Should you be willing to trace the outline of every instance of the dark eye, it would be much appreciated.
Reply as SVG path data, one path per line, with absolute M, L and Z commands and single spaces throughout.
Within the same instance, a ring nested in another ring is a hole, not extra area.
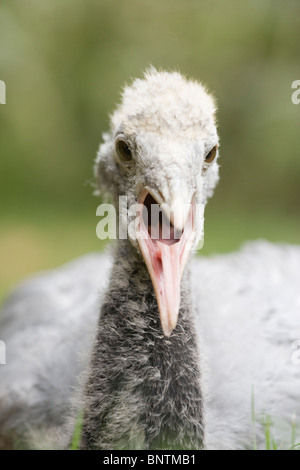
M 132 153 L 126 141 L 120 139 L 116 141 L 116 150 L 118 155 L 121 161 L 128 162 L 132 159 Z
M 216 146 L 218 145 L 214 146 L 206 156 L 205 159 L 205 163 L 212 163 L 216 156 L 218 146 Z

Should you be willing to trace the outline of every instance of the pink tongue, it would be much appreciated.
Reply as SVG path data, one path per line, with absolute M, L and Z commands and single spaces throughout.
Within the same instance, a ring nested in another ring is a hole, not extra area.
M 180 285 L 181 281 L 180 258 L 180 243 L 168 244 L 158 241 L 156 243 L 156 252 L 155 254 L 158 260 L 161 260 L 161 268 L 157 274 L 158 276 L 159 293 L 161 306 L 161 321 L 164 332 L 168 337 L 176 326 L 180 303 Z

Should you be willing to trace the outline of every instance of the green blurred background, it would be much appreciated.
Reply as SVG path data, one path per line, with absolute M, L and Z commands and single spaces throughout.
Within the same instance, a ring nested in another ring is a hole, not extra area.
M 91 195 L 92 165 L 103 132 L 108 128 L 108 115 L 114 108 L 123 84 L 140 75 L 148 65 L 180 71 L 205 83 L 217 98 L 219 106 L 218 120 L 221 139 L 221 180 L 215 195 L 206 209 L 205 254 L 230 251 L 239 247 L 245 240 L 261 238 L 292 243 L 300 243 L 299 203 L 300 199 L 300 178 L 299 139 L 300 105 L 293 105 L 291 83 L 300 78 L 300 0 L 275 1 L 271 0 L 160 0 L 156 2 L 152 0 L 12 0 L 0 3 L 0 79 L 5 81 L 7 89 L 7 105 L 0 105 L 0 195 L 1 199 L 0 262 L 0 297 L 16 282 L 34 271 L 55 266 L 80 254 L 103 248 L 95 233 L 97 221 L 95 213 L 99 201 Z

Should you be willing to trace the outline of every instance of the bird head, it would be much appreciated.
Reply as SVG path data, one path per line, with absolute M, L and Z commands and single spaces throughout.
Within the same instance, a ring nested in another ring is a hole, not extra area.
M 212 194 L 218 179 L 218 137 L 214 115 L 216 109 L 214 100 L 201 84 L 187 79 L 177 72 L 159 72 L 151 67 L 145 73 L 143 79 L 137 79 L 123 90 L 121 103 L 112 115 L 110 132 L 104 135 L 95 163 L 95 172 L 99 187 L 111 193 L 117 204 L 119 196 L 126 196 L 129 209 L 126 222 L 129 240 L 141 254 L 149 272 L 156 295 L 162 328 L 165 335 L 169 337 L 176 325 L 180 304 L 180 287 L 183 271 L 190 253 L 203 236 L 204 216 L 204 208 L 207 200 Z

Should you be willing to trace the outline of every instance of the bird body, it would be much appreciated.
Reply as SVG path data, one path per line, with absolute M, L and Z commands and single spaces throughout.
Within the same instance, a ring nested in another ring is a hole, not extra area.
M 300 363 L 292 358 L 296 351 L 293 346 L 300 337 L 298 315 L 300 303 L 299 293 L 296 283 L 300 273 L 300 247 L 276 244 L 264 241 L 247 243 L 239 252 L 208 257 L 197 256 L 191 263 L 191 300 L 196 307 L 194 321 L 200 360 L 206 447 L 216 449 L 234 449 L 253 448 L 252 398 L 254 398 L 256 421 L 255 431 L 258 447 L 265 446 L 263 421 L 269 416 L 273 420 L 277 442 L 286 449 L 291 443 L 292 424 L 299 414 Z M 76 406 L 82 406 L 82 400 L 77 398 L 78 378 L 89 369 L 89 353 L 95 340 L 100 304 L 104 298 L 108 283 L 107 276 L 112 267 L 112 255 L 91 253 L 54 270 L 25 281 L 7 300 L 1 311 L 1 337 L 5 341 L 7 352 L 7 364 L 0 367 L 1 444 L 11 447 L 15 437 L 20 445 L 33 436 L 37 442 L 52 430 L 64 428 L 66 417 L 79 411 L 73 404 L 74 394 Z M 33 430 L 40 430 L 38 440 Z M 67 436 L 71 439 L 72 426 Z M 287 279 L 296 281 L 287 283 Z
M 112 116 L 110 132 L 105 135 L 96 160 L 95 173 L 99 186 L 111 194 L 118 212 L 117 200 L 125 195 L 130 206 L 138 205 L 139 213 L 128 211 L 126 239 L 117 241 L 112 255 L 90 254 L 56 270 L 27 281 L 12 294 L 3 307 L 0 318 L 1 338 L 7 346 L 7 365 L 0 367 L 0 446 L 30 445 L 43 435 L 64 436 L 59 445 L 69 445 L 73 421 L 80 411 L 83 415 L 80 445 L 81 449 L 200 449 L 205 448 L 236 449 L 263 446 L 265 417 L 270 416 L 278 423 L 278 442 L 285 446 L 289 445 L 292 421 L 299 412 L 300 369 L 294 355 L 300 336 L 298 321 L 299 305 L 300 247 L 271 244 L 261 241 L 247 245 L 237 253 L 207 258 L 189 256 L 203 235 L 203 209 L 218 180 L 218 138 L 214 120 L 215 102 L 202 86 L 175 73 L 158 72 L 151 68 L 142 80 L 136 80 L 124 90 L 122 102 Z M 159 205 L 162 213 L 156 220 L 149 208 Z M 171 228 L 168 240 L 161 234 L 168 223 Z M 152 228 L 158 228 L 158 237 L 153 236 Z

